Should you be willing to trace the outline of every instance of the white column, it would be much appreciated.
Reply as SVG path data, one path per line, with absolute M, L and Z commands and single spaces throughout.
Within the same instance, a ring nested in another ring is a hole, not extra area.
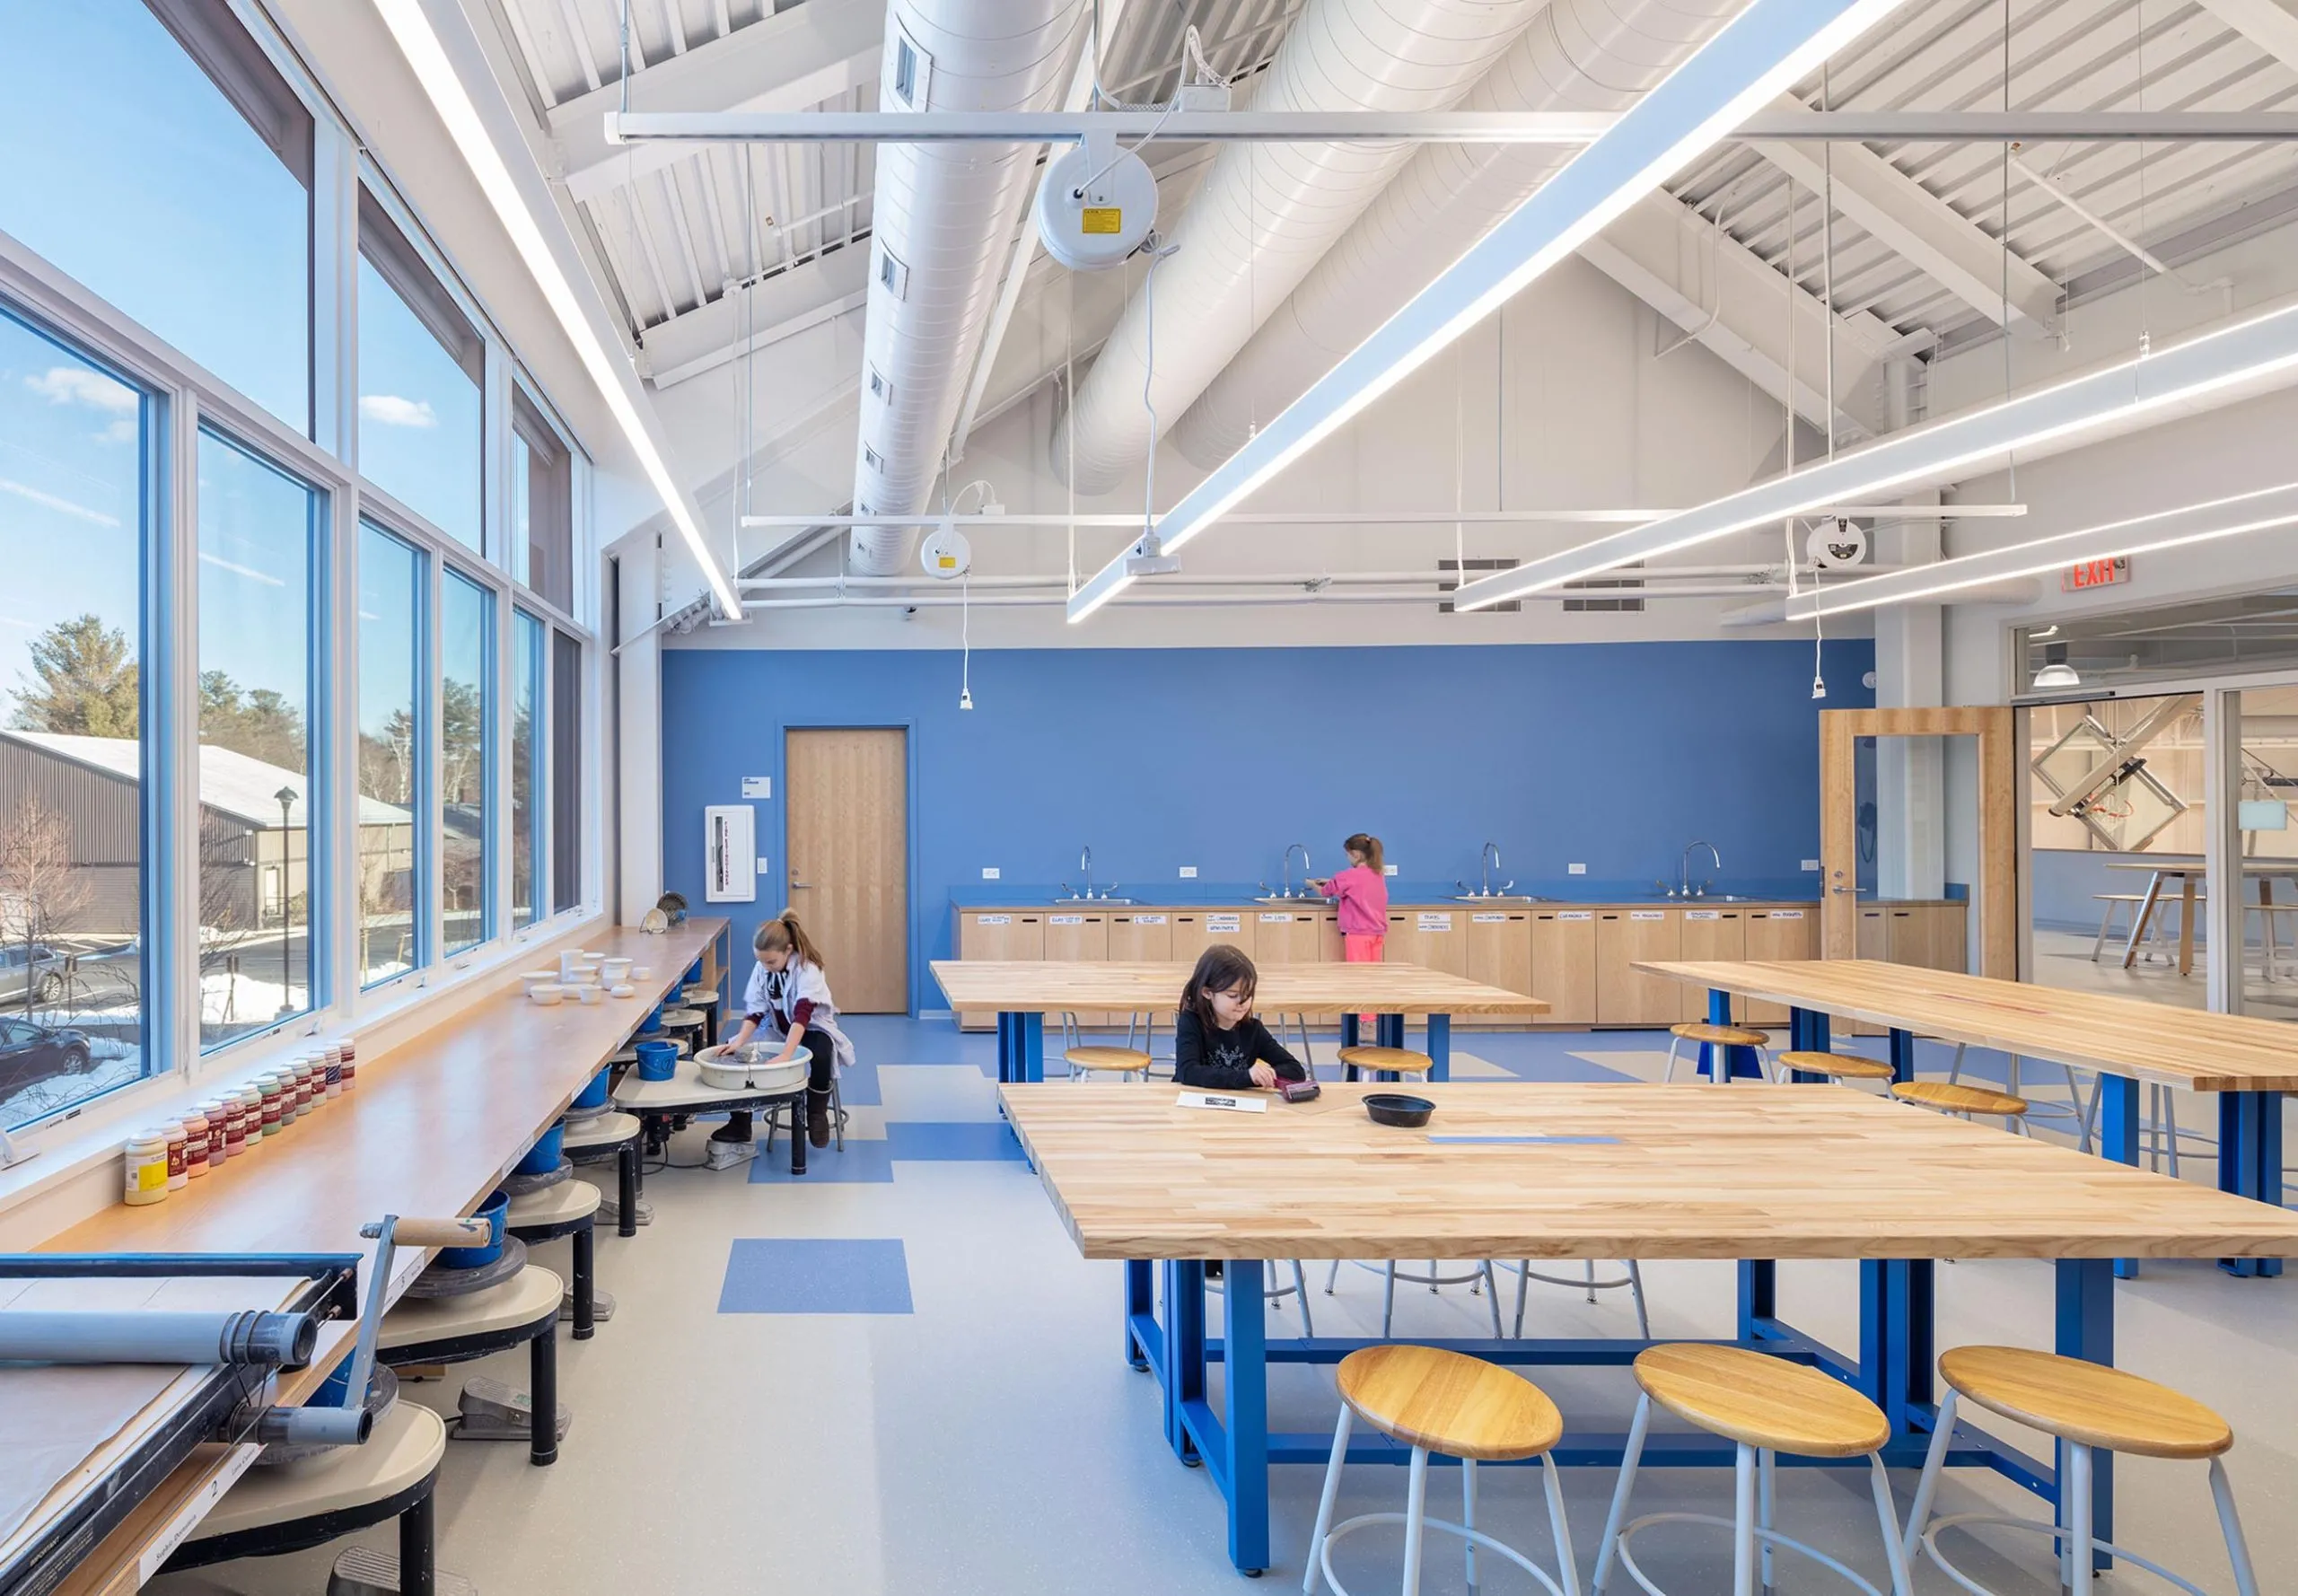
M 1879 739 L 1876 761 L 1878 889 L 1884 898 L 1934 899 L 1944 894 L 1946 834 L 1943 739 L 1889 737 Z M 1878 706 L 1925 708 L 1944 703 L 1943 609 L 1938 604 L 1884 606 L 1874 610 Z M 1879 529 L 1874 554 L 1879 564 L 1908 566 L 1933 563 L 1942 557 L 1940 522 L 1926 520 Z M 1935 504 L 1935 492 L 1922 498 Z
M 620 672 L 619 721 L 615 752 L 620 772 L 620 829 L 618 864 L 623 919 L 633 924 L 655 904 L 663 890 L 661 713 L 661 632 L 653 628 L 661 614 L 663 556 L 660 534 L 650 531 L 624 540 L 616 551 L 621 562 L 619 623 L 612 634 L 625 641 L 612 666 Z

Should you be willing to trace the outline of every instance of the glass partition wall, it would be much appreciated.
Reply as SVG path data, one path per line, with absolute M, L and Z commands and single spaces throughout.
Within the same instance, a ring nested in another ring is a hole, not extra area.
M 259 7 L 128 5 L 21 7 L 31 57 L 65 65 L 26 78 L 0 115 L 0 148 L 40 157 L 0 162 L 0 1127 L 31 1148 L 68 1118 L 107 1127 L 195 1077 L 235 1080 L 299 1045 L 520 957 L 519 940 L 552 935 L 606 874 L 581 817 L 601 751 L 584 743 L 583 676 L 596 666 L 587 460 L 486 308 Z

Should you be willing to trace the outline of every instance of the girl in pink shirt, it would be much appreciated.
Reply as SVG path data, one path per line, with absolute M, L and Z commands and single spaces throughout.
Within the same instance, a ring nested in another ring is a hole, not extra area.
M 1383 853 L 1379 838 L 1361 832 L 1347 838 L 1344 846 L 1351 862 L 1349 868 L 1323 881 L 1310 883 L 1326 897 L 1337 900 L 1346 962 L 1383 962 L 1388 903 Z M 1359 1016 L 1365 1035 L 1372 1035 L 1373 1015 Z

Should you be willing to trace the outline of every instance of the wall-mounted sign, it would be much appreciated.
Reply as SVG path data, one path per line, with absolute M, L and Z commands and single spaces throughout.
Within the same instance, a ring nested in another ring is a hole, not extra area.
M 2130 580 L 2129 560 L 2127 557 L 2077 562 L 2065 568 L 2061 575 L 2062 592 L 2071 592 L 2124 583 Z

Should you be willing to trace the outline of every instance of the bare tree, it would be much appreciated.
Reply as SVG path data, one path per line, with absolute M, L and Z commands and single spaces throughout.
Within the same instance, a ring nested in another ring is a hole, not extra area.
M 91 903 L 94 887 L 88 876 L 75 869 L 72 859 L 72 827 L 69 816 L 26 796 L 0 819 L 0 943 L 23 947 L 28 984 L 24 1004 L 30 1010 L 42 983 L 32 956 L 37 944 L 63 932 Z

